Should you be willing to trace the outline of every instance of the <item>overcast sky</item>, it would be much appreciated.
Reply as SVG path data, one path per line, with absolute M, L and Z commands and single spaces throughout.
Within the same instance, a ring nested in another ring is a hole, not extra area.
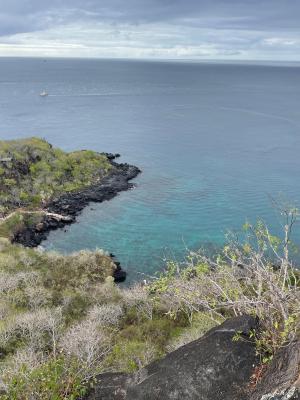
M 0 0 L 0 56 L 33 56 L 94 57 L 192 59 L 290 60 L 300 60 L 300 0 Z

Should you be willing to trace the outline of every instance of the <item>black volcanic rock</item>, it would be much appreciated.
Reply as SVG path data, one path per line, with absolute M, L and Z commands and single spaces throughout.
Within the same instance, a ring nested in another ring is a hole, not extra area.
M 134 187 L 129 181 L 137 176 L 141 172 L 137 167 L 127 164 L 120 164 L 110 161 L 114 167 L 113 171 L 104 178 L 100 182 L 76 192 L 69 192 L 49 202 L 45 211 L 60 215 L 64 218 L 56 218 L 51 215 L 45 215 L 40 223 L 36 226 L 29 226 L 16 234 L 12 241 L 28 247 L 36 247 L 45 239 L 50 231 L 63 227 L 76 221 L 76 216 L 91 202 L 101 202 L 112 199 L 121 191 L 125 191 Z
M 117 373 L 113 374 L 105 374 L 98 376 L 97 383 L 84 400 L 209 400 L 244 400 L 248 398 L 250 378 L 258 361 L 256 357 L 254 343 L 249 340 L 249 331 L 257 326 L 256 320 L 247 316 L 242 316 L 227 321 L 223 324 L 211 330 L 203 337 L 182 347 L 171 353 L 161 360 L 155 362 L 135 374 L 129 375 Z M 237 341 L 232 340 L 236 332 L 241 332 L 242 336 L 241 340 Z
M 137 176 L 141 172 L 137 167 L 126 164 L 119 164 L 112 162 L 116 169 L 98 183 L 90 186 L 80 191 L 67 193 L 52 201 L 48 204 L 47 208 L 49 212 L 65 215 L 78 215 L 82 210 L 85 207 L 91 202 L 102 202 L 106 200 L 109 200 L 117 195 L 117 193 L 130 189 L 135 186 L 129 181 Z
M 114 281 L 118 283 L 123 282 L 126 280 L 127 272 L 123 270 L 122 269 L 119 262 L 115 262 L 115 263 L 117 267 L 113 274 L 114 280 Z

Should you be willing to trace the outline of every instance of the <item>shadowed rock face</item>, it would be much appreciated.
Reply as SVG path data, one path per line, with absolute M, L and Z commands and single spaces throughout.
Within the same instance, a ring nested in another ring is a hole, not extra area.
M 211 400 L 244 400 L 248 398 L 248 385 L 257 361 L 255 354 L 255 346 L 249 339 L 249 331 L 256 327 L 257 323 L 252 317 L 242 316 L 227 321 L 221 325 L 209 331 L 205 336 L 174 351 L 161 360 L 154 362 L 134 375 L 118 374 L 103 374 L 98 377 L 96 386 L 85 398 L 85 400 Z M 238 341 L 232 340 L 236 332 L 242 332 L 242 339 Z
M 251 396 L 250 400 L 300 400 L 300 341 L 296 341 L 290 345 L 279 350 L 262 379 Z

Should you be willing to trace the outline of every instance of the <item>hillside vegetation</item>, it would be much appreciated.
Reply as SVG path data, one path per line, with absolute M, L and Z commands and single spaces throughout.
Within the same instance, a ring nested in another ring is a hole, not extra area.
M 220 253 L 210 258 L 204 251 L 190 252 L 183 263 L 172 261 L 167 264 L 165 271 L 145 284 L 137 284 L 130 288 L 122 288 L 114 284 L 113 274 L 116 266 L 111 257 L 102 250 L 86 251 L 65 255 L 27 248 L 11 243 L 14 234 L 27 226 L 37 226 L 44 215 L 47 202 L 55 196 L 83 188 L 101 180 L 114 167 L 105 155 L 89 151 L 66 153 L 53 147 L 44 140 L 33 138 L 24 140 L 0 142 L 0 200 L 2 217 L 0 223 L 0 400 L 73 400 L 82 398 L 94 381 L 97 374 L 110 371 L 134 372 L 182 345 L 200 337 L 207 331 L 230 317 L 249 314 L 259 319 L 260 329 L 251 333 L 261 365 L 254 373 L 254 382 L 280 349 L 300 339 L 300 274 L 290 260 L 290 252 L 295 248 L 291 239 L 292 228 L 298 216 L 298 209 L 285 207 L 280 210 L 283 220 L 283 238 L 274 237 L 261 221 L 255 225 L 245 224 L 243 232 L 227 238 L 227 244 Z M 238 332 L 233 340 L 242 340 Z
M 174 319 L 167 316 L 168 308 L 150 296 L 147 287 L 137 286 L 131 289 L 121 289 L 114 284 L 111 276 L 115 266 L 110 257 L 100 250 L 93 252 L 84 251 L 66 256 L 53 253 L 47 253 L 10 244 L 8 240 L 0 239 L 0 370 L 2 394 L 0 398 L 13 400 L 32 399 L 73 399 L 79 397 L 92 377 L 105 370 L 115 370 L 134 371 L 166 353 L 171 342 L 190 325 L 184 314 Z M 208 318 L 205 323 L 205 328 L 214 325 Z
M 91 151 L 79 151 L 68 153 L 54 147 L 46 141 L 38 138 L 32 138 L 7 141 L 0 141 L 0 216 L 3 216 L 15 209 L 22 207 L 29 209 L 34 209 L 42 207 L 54 196 L 71 191 L 77 190 L 97 182 L 103 178 L 111 168 L 113 168 L 107 157 L 103 154 Z
M 10 244 L 7 240 L 1 240 L 0 265 L 0 305 L 2 321 L 0 325 L 0 369 L 2 393 L 1 399 L 7 400 L 60 399 L 71 400 L 80 399 L 93 383 L 93 378 L 101 372 L 116 371 L 131 372 L 136 371 L 180 346 L 200 337 L 212 327 L 233 316 L 248 314 L 260 318 L 260 330 L 251 332 L 262 366 L 254 372 L 254 382 L 279 350 L 300 338 L 300 275 L 289 260 L 289 249 L 292 244 L 289 235 L 282 239 L 272 236 L 263 223 L 253 226 L 246 224 L 244 228 L 244 241 L 238 242 L 235 237 L 230 239 L 221 253 L 210 259 L 202 252 L 191 252 L 184 263 L 169 262 L 166 271 L 146 285 L 137 284 L 127 289 L 116 286 L 110 276 L 113 266 L 110 258 L 100 251 L 93 253 L 84 251 L 68 256 L 41 252 Z M 289 232 L 295 215 L 293 210 L 286 218 L 292 218 L 285 226 L 285 232 Z M 233 340 L 242 340 L 237 333 Z

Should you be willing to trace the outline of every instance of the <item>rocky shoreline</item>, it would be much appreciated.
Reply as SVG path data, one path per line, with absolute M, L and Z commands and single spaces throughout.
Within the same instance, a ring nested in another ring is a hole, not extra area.
M 108 175 L 104 178 L 100 182 L 78 191 L 66 193 L 61 196 L 50 201 L 44 209 L 45 213 L 42 219 L 37 225 L 29 226 L 17 233 L 13 238 L 12 242 L 21 244 L 27 247 L 37 247 L 42 241 L 46 239 L 50 231 L 58 229 L 75 222 L 76 218 L 87 205 L 92 202 L 102 202 L 111 199 L 116 196 L 119 192 L 128 190 L 133 188 L 134 184 L 129 181 L 137 176 L 141 171 L 138 167 L 124 163 L 115 163 L 115 158 L 119 157 L 119 154 L 105 154 L 114 168 Z M 124 281 L 126 272 L 122 270 L 119 263 L 115 261 L 117 267 L 115 281 Z

